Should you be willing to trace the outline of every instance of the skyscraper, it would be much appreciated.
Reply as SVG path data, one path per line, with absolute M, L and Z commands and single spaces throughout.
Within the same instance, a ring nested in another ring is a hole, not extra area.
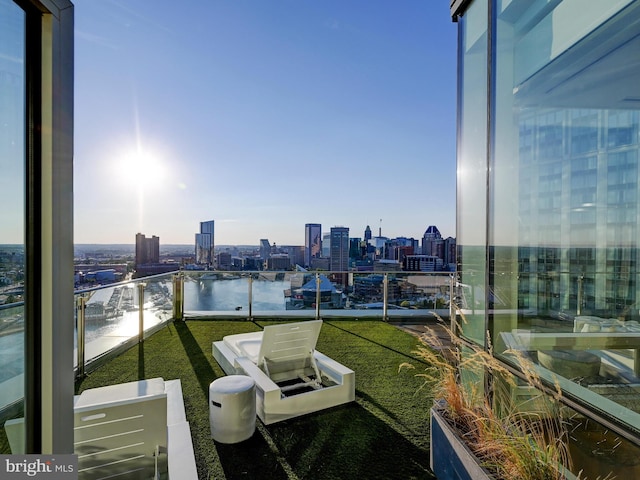
M 331 237 L 330 233 L 326 233 L 322 235 L 322 257 L 328 259 L 330 256 L 330 237 Z
M 205 234 L 209 234 L 214 235 L 214 220 L 209 221 L 201 222 L 200 223 L 200 233 Z
M 332 227 L 330 230 L 330 270 L 336 272 L 347 271 L 349 266 L 349 227 Z
M 436 226 L 432 225 L 427 228 L 422 238 L 422 255 L 431 255 L 436 256 L 439 258 L 444 258 L 444 243 L 441 234 Z
M 197 264 L 211 266 L 214 262 L 214 220 L 209 221 L 200 222 L 200 233 L 195 234 L 195 255 Z
M 260 242 L 260 258 L 264 261 L 268 259 L 271 255 L 271 251 L 272 249 L 268 239 L 261 239 Z
M 135 261 L 136 265 L 155 264 L 159 263 L 159 237 L 155 236 L 148 238 L 142 233 L 138 233 L 136 236 Z
M 369 225 L 367 225 L 364 234 L 364 241 L 368 243 L 372 238 L 372 233 Z
M 305 224 L 305 243 L 304 260 L 305 266 L 309 267 L 313 258 L 320 258 L 322 255 L 322 241 L 321 224 L 311 223 Z

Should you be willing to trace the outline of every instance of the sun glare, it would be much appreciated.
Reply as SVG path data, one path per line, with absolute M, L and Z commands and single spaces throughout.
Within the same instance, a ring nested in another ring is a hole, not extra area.
M 166 175 L 166 168 L 160 156 L 153 152 L 141 149 L 137 149 L 124 153 L 120 158 L 120 168 L 122 175 L 127 181 L 126 183 L 146 188 L 150 188 L 161 185 Z

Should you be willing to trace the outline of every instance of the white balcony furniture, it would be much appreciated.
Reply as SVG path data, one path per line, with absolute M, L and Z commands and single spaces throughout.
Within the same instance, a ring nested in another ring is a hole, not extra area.
M 244 375 L 230 375 L 213 380 L 209 389 L 209 409 L 211 436 L 217 442 L 229 444 L 238 443 L 248 439 L 254 434 L 256 421 L 256 403 L 255 382 L 251 377 Z
M 189 424 L 186 419 L 180 380 L 165 381 L 161 378 L 145 380 L 89 389 L 74 397 L 74 453 L 78 455 L 79 479 L 123 478 L 198 480 Z M 12 454 L 24 454 L 24 417 L 8 421 L 4 424 Z
M 322 319 L 269 326 L 265 327 L 264 331 L 225 336 L 223 340 L 213 343 L 213 356 L 227 375 L 249 375 L 256 382 L 256 413 L 264 424 L 270 424 L 353 401 L 355 397 L 355 372 L 314 349 L 316 344 L 322 324 Z
M 84 479 L 119 478 L 144 478 L 197 479 L 197 475 L 189 426 L 185 416 L 180 380 L 165 381 L 161 378 L 145 380 L 90 389 L 74 397 L 74 449 L 78 457 L 79 478 Z
M 7 437 L 10 449 L 12 454 L 24 454 L 25 452 L 26 437 L 25 432 L 24 418 L 8 419 L 4 425 L 5 432 Z

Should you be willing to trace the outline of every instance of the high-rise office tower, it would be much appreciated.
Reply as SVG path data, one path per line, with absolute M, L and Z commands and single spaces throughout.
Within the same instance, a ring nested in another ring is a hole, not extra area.
M 436 256 L 439 258 L 444 258 L 444 243 L 441 234 L 436 226 L 430 225 L 426 230 L 422 238 L 422 255 L 431 255 Z
M 364 234 L 364 241 L 368 243 L 372 238 L 372 234 L 371 229 L 369 225 L 367 225 Z
M 321 224 L 313 223 L 309 223 L 305 225 L 305 241 L 304 262 L 306 267 L 310 266 L 313 258 L 320 258 L 322 255 L 322 241 Z
M 209 234 L 205 234 L 195 233 L 195 249 L 196 263 L 202 265 L 211 265 L 212 261 L 212 257 L 211 254 L 213 250 L 212 240 L 212 236 Z
M 349 227 L 332 227 L 330 230 L 330 270 L 336 272 L 347 271 L 349 266 Z
M 330 233 L 326 233 L 322 235 L 322 258 L 327 258 L 327 260 L 330 256 Z
M 271 252 L 272 248 L 270 244 L 268 239 L 261 239 L 260 242 L 260 257 L 262 260 L 266 260 L 271 256 Z
M 200 222 L 200 233 L 195 234 L 195 249 L 196 263 L 202 265 L 213 265 L 214 261 L 214 220 L 209 221 Z
M 211 221 L 200 222 L 200 233 L 205 234 L 209 234 L 214 235 L 214 220 L 209 220 Z
M 356 260 L 360 260 L 363 256 L 362 251 L 362 247 L 363 243 L 361 238 L 351 238 L 349 241 L 349 254 L 350 258 Z

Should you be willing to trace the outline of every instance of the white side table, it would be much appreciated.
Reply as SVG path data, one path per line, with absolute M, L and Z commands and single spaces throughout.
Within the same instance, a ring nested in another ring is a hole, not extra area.
M 255 431 L 256 415 L 256 403 L 255 382 L 251 377 L 240 375 L 230 375 L 216 379 L 211 384 L 209 390 L 210 424 L 212 438 L 216 441 L 222 443 L 237 443 L 249 439 Z

